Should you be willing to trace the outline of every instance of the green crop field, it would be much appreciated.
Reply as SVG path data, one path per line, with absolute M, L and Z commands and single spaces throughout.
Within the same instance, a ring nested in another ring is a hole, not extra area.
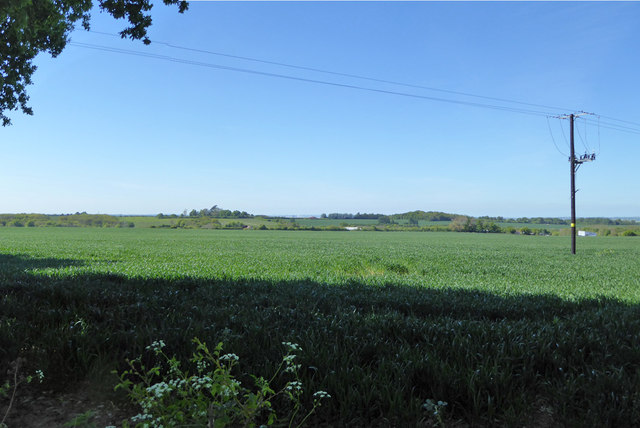
M 283 354 L 282 341 L 300 344 L 301 379 L 306 387 L 302 402 L 311 407 L 311 391 L 326 390 L 332 397 L 307 421 L 312 425 L 345 426 L 429 426 L 440 422 L 421 406 L 428 399 L 448 403 L 441 410 L 443 424 L 485 426 L 640 426 L 640 237 L 603 237 L 578 239 L 578 255 L 570 256 L 568 237 L 449 233 L 303 232 L 290 231 L 49 228 L 1 228 L 0 237 L 0 368 L 22 355 L 31 368 L 45 371 L 46 387 L 61 389 L 107 368 L 125 369 L 125 359 L 141 355 L 152 341 L 162 339 L 167 345 L 166 351 L 186 361 L 192 350 L 191 339 L 197 337 L 210 343 L 224 342 L 224 350 L 239 355 L 239 373 L 273 374 Z M 115 383 L 117 379 L 106 376 L 99 381 Z

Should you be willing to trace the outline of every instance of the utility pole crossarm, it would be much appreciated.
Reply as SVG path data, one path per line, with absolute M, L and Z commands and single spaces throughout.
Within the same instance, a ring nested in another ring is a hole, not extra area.
M 587 162 L 591 162 L 596 160 L 596 156 L 595 153 L 591 153 L 593 154 L 585 154 L 575 159 L 575 163 L 577 164 L 581 164 Z
M 590 115 L 594 115 L 596 114 L 592 113 L 581 111 L 581 112 L 570 114 L 566 114 L 562 115 L 552 116 L 552 118 L 561 119 L 570 119 L 571 115 L 572 116 L 575 118 L 582 116 Z

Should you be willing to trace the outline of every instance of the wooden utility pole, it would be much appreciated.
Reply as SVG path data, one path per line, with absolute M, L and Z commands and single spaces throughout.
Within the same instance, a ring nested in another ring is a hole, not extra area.
M 571 253 L 576 255 L 576 223 L 575 196 L 576 191 L 575 186 L 576 161 L 574 145 L 574 114 L 569 114 L 570 130 L 570 166 L 571 198 Z
M 585 154 L 578 159 L 575 155 L 574 140 L 574 124 L 575 118 L 579 116 L 592 114 L 593 113 L 579 112 L 581 113 L 559 116 L 556 118 L 565 119 L 569 119 L 570 127 L 570 154 L 569 158 L 570 166 L 570 180 L 571 219 L 571 253 L 576 255 L 576 218 L 575 197 L 576 193 L 575 184 L 575 175 L 581 164 L 595 160 L 595 153 L 589 154 Z

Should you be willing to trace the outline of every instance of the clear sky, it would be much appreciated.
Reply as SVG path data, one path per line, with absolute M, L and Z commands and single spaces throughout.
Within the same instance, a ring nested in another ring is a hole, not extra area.
M 577 216 L 640 217 L 640 134 L 610 129 L 612 125 L 640 128 L 640 124 L 617 122 L 613 118 L 640 123 L 639 82 L 640 2 L 192 2 L 184 16 L 158 2 L 152 12 L 151 45 L 78 29 L 71 36 L 72 44 L 57 58 L 39 55 L 33 85 L 29 87 L 34 117 L 12 112 L 13 126 L 1 128 L 0 212 L 158 214 L 216 206 L 259 214 L 316 214 L 336 212 L 396 213 L 419 209 L 478 215 L 569 217 L 568 121 L 545 117 L 582 110 L 602 115 L 600 128 L 596 116 L 576 121 L 576 152 L 597 151 L 597 161 L 582 166 L 577 175 Z M 551 106 L 544 108 L 354 78 L 174 48 L 160 43 L 446 90 Z M 420 96 L 410 97 L 217 68 L 211 65 L 230 67 Z M 92 31 L 116 34 L 126 24 L 98 11 L 92 18 Z M 544 112 L 536 115 L 436 101 L 429 97 Z M 86 48 L 81 43 L 163 56 L 208 66 Z

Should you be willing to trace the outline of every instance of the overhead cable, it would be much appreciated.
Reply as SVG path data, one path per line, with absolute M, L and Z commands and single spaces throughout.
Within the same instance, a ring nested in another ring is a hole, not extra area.
M 516 104 L 547 109 L 554 111 L 571 111 L 572 109 L 551 106 L 526 102 L 504 98 L 494 97 L 475 94 L 470 93 L 408 83 L 376 78 L 360 75 L 333 71 L 311 67 L 261 59 L 218 52 L 202 49 L 192 48 L 161 41 L 151 40 L 152 43 L 164 45 L 171 48 L 176 49 L 213 55 L 223 57 L 279 66 L 308 71 L 358 79 L 381 83 L 439 92 L 470 97 Z M 120 36 L 116 34 L 89 30 L 93 33 L 118 37 Z
M 430 100 L 492 109 L 539 116 L 546 116 L 550 113 L 545 111 L 481 103 L 429 96 L 365 87 L 343 83 L 331 82 L 288 75 L 207 63 L 148 53 L 86 43 L 70 42 L 71 45 L 92 49 L 140 56 L 199 66 L 282 78 L 307 82 L 362 90 Z M 394 85 L 476 98 L 534 107 L 556 111 L 573 111 L 573 109 L 526 102 L 504 98 L 493 97 L 445 89 L 376 78 L 354 74 L 331 71 L 317 68 L 230 54 L 208 50 L 186 47 L 162 41 L 152 40 L 152 43 L 164 45 L 170 48 L 265 64 L 273 65 L 295 69 Z M 634 134 L 640 134 L 640 123 L 615 118 L 607 116 L 599 116 L 598 124 L 594 124 L 585 119 L 587 125 Z M 118 34 L 90 30 L 91 33 L 120 37 Z M 600 122 L 600 117 L 613 121 L 628 124 L 624 126 L 618 123 Z
M 70 42 L 71 46 L 107 52 L 111 52 L 155 59 L 222 70 L 266 76 L 305 82 L 366 91 L 434 101 L 510 112 L 538 116 L 548 116 L 549 112 L 527 109 L 473 102 L 415 94 L 361 86 L 350 84 L 313 79 L 249 69 L 228 66 L 183 59 L 170 56 L 149 53 L 132 50 L 111 47 L 77 42 Z

